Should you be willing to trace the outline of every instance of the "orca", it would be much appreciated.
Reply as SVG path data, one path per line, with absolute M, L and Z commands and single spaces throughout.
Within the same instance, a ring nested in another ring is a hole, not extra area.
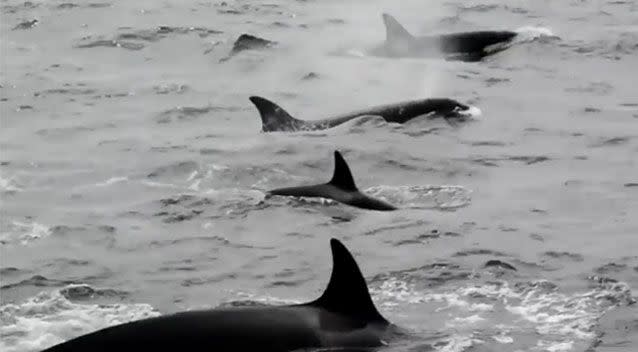
M 407 101 L 373 107 L 319 120 L 302 120 L 294 118 L 285 110 L 273 102 L 258 96 L 252 96 L 248 99 L 255 105 L 260 114 L 262 122 L 262 132 L 268 132 L 283 131 L 288 132 L 325 130 L 344 123 L 353 119 L 369 115 L 381 116 L 386 122 L 403 123 L 419 116 L 426 116 L 430 118 L 442 117 L 447 121 L 463 120 L 478 113 L 478 108 L 466 105 L 454 100 L 446 98 L 435 98 Z
M 333 261 L 332 273 L 326 289 L 318 299 L 307 303 L 281 306 L 256 306 L 221 308 L 209 310 L 188 311 L 130 322 L 110 327 L 75 338 L 47 349 L 42 352 L 111 351 L 157 351 L 161 350 L 188 351 L 242 352 L 247 351 L 281 352 L 314 348 L 357 349 L 370 348 L 385 345 L 390 338 L 398 336 L 399 330 L 379 313 L 372 300 L 365 280 L 352 254 L 339 240 L 333 238 L 330 242 Z
M 267 192 L 268 195 L 272 195 L 302 197 L 319 197 L 331 199 L 345 204 L 364 209 L 384 211 L 396 210 L 396 207 L 381 200 L 373 198 L 364 194 L 357 189 L 349 167 L 339 151 L 335 151 L 334 154 L 335 163 L 333 177 L 328 183 L 306 186 L 291 187 L 275 189 Z
M 479 61 L 487 56 L 506 49 L 516 36 L 517 32 L 507 31 L 479 31 L 463 32 L 429 36 L 422 36 L 416 37 L 411 34 L 391 15 L 384 13 L 382 17 L 386 28 L 386 40 L 382 45 L 371 50 L 372 55 L 395 57 L 415 57 L 434 56 L 442 54 L 446 55 L 448 59 L 467 61 Z

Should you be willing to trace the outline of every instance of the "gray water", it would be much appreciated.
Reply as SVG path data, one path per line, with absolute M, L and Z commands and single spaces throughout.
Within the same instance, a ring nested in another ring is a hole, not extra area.
M 279 304 L 311 300 L 320 294 L 330 275 L 329 237 L 339 237 L 355 254 L 382 315 L 411 332 L 413 338 L 392 343 L 382 351 L 636 351 L 638 344 L 638 211 L 638 99 L 635 86 L 638 63 L 638 3 L 631 1 L 304 1 L 126 1 L 82 2 L 2 0 L 1 4 L 0 255 L 0 351 L 35 351 L 100 328 L 153 315 L 247 301 Z M 384 103 L 427 97 L 449 97 L 481 108 L 482 116 L 460 127 L 425 118 L 400 126 L 367 120 L 316 133 L 261 133 L 259 116 L 247 97 L 260 95 L 276 101 L 298 118 L 314 119 Z M 477 64 L 438 59 L 384 59 L 367 56 L 365 49 L 384 40 L 381 12 L 390 12 L 415 34 L 484 29 L 508 29 L 526 33 L 529 39 Z M 360 188 L 399 205 L 403 210 L 387 213 L 364 211 L 326 201 L 264 199 L 264 189 L 322 181 L 330 178 L 334 149 L 342 151 Z M 274 49 L 243 52 L 224 62 L 236 38 L 244 32 L 278 42 Z M 500 260 L 517 268 L 484 267 L 488 260 Z

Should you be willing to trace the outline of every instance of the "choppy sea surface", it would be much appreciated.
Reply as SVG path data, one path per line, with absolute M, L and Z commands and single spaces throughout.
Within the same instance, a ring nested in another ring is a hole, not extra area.
M 387 345 L 382 351 L 634 351 L 638 349 L 638 172 L 638 1 L 553 1 L 228 1 L 5 1 L 0 1 L 0 212 L 0 351 L 35 351 L 109 325 L 164 313 L 254 301 L 275 304 L 309 301 L 319 295 L 330 276 L 329 238 L 338 237 L 354 252 L 382 315 L 411 332 L 410 338 Z M 380 104 L 425 97 L 449 97 L 481 108 L 481 118 L 459 126 L 421 118 L 402 125 L 365 121 L 313 133 L 262 133 L 257 111 L 248 100 L 249 95 L 267 96 L 301 119 L 314 119 Z M 385 39 L 381 12 L 391 13 L 415 35 L 485 29 L 517 30 L 530 38 L 480 62 L 470 63 L 438 59 L 392 59 L 369 57 L 364 49 Z M 342 151 L 360 188 L 403 208 L 395 213 L 364 211 L 327 201 L 264 198 L 266 189 L 329 180 L 334 149 Z M 235 40 L 245 32 L 277 43 L 271 48 L 228 56 Z

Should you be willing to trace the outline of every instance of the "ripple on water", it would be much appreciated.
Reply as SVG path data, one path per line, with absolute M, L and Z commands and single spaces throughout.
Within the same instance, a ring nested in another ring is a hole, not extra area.
M 159 26 L 151 29 L 132 30 L 130 27 L 122 27 L 118 29 L 120 33 L 110 36 L 101 35 L 99 36 L 87 36 L 82 38 L 75 46 L 75 48 L 86 49 L 100 47 L 108 47 L 121 48 L 135 51 L 140 50 L 145 48 L 146 44 L 160 41 L 171 36 L 188 34 L 193 33 L 197 34 L 201 38 L 205 38 L 211 35 L 219 34 L 224 32 L 203 27 L 181 27 Z
M 517 269 L 512 265 L 506 262 L 499 260 L 488 260 L 484 265 L 484 267 L 494 267 L 503 269 L 516 271 Z
M 79 84 L 79 87 L 72 87 L 71 84 L 65 84 L 63 88 L 53 88 L 47 89 L 33 93 L 34 97 L 45 97 L 51 95 L 62 95 L 66 96 L 79 95 L 86 95 L 95 94 L 98 90 L 91 88 L 85 88 Z
M 161 180 L 172 179 L 178 177 L 185 179 L 193 172 L 199 169 L 199 164 L 194 161 L 178 161 L 167 165 L 159 166 L 154 170 L 147 174 L 147 178 L 152 179 L 157 179 Z
M 206 212 L 210 218 L 216 218 L 220 217 L 224 218 L 242 216 L 253 210 L 263 209 L 268 206 L 263 201 L 266 195 L 259 191 L 254 190 L 232 189 L 209 189 L 202 193 L 206 196 L 200 196 L 199 187 L 191 187 L 189 189 L 198 193 L 180 194 L 173 197 L 160 199 L 158 202 L 161 210 L 152 214 L 155 216 L 162 217 L 164 222 L 171 223 L 190 220 Z
M 453 257 L 457 257 L 478 256 L 496 256 L 500 257 L 507 256 L 507 254 L 499 251 L 487 249 L 467 249 L 469 250 L 465 250 L 457 252 L 453 255 Z
M 34 275 L 34 276 L 16 283 L 11 283 L 0 286 L 0 289 L 5 290 L 11 289 L 31 286 L 38 287 L 55 287 L 75 283 L 71 280 L 63 280 L 49 279 L 41 275 Z
M 629 142 L 634 137 L 629 137 L 624 136 L 620 137 L 604 138 L 598 142 L 594 143 L 589 146 L 593 147 L 599 147 L 616 146 L 620 146 L 625 144 Z
M 55 6 L 55 9 L 60 10 L 65 10 L 77 8 L 103 8 L 109 7 L 113 6 L 109 3 L 85 3 L 79 4 L 68 2 L 66 2 Z
M 470 161 L 477 164 L 484 166 L 493 167 L 498 167 L 504 161 L 512 161 L 521 162 L 527 165 L 530 165 L 544 162 L 552 160 L 550 157 L 542 155 L 524 155 L 522 156 L 515 156 L 493 157 L 485 157 L 471 158 Z
M 612 262 L 607 264 L 606 264 L 599 267 L 595 269 L 595 272 L 599 274 L 603 274 L 616 273 L 624 271 L 629 267 L 625 264 L 621 264 Z
M 171 83 L 161 84 L 153 86 L 154 92 L 159 95 L 165 95 L 174 93 L 175 94 L 183 94 L 190 91 L 190 87 L 185 84 Z
M 158 115 L 155 119 L 156 123 L 161 124 L 173 123 L 175 122 L 192 121 L 197 119 L 212 112 L 232 112 L 241 110 L 237 107 L 230 107 L 210 106 L 211 105 L 203 107 L 177 107 L 166 110 L 158 114 Z
M 411 238 L 405 239 L 396 240 L 391 240 L 385 241 L 391 243 L 395 246 L 399 246 L 421 244 L 427 243 L 431 240 L 436 239 L 443 237 L 458 237 L 463 236 L 459 233 L 450 231 L 446 231 L 442 232 L 436 229 L 431 230 L 417 235 Z M 386 226 L 385 228 L 379 228 L 368 232 L 365 234 L 370 234 L 388 230 Z M 396 226 L 392 227 L 393 229 L 399 228 Z
M 83 42 L 75 46 L 75 48 L 84 49 L 101 47 L 120 48 L 135 51 L 143 49 L 145 44 L 122 41 L 119 41 L 111 39 L 99 39 L 95 40 L 90 36 L 82 38 Z
M 22 2 L 18 5 L 4 5 L 1 7 L 3 11 L 9 14 L 13 14 L 24 11 L 34 9 L 40 6 L 40 5 L 41 4 L 30 1 L 24 1 L 26 2 Z
M 619 34 L 613 38 L 608 38 L 592 41 L 580 42 L 570 45 L 573 51 L 581 55 L 589 56 L 598 58 L 602 57 L 611 60 L 617 61 L 627 57 L 632 57 L 638 50 L 638 32 L 625 32 Z
M 19 275 L 26 272 L 26 271 L 20 269 L 15 267 L 1 267 L 0 270 L 0 277 L 5 277 L 3 278 Z
M 543 256 L 553 259 L 562 260 L 567 260 L 575 262 L 582 262 L 584 259 L 582 255 L 577 253 L 573 253 L 564 251 L 563 252 L 553 251 L 547 251 L 543 253 Z

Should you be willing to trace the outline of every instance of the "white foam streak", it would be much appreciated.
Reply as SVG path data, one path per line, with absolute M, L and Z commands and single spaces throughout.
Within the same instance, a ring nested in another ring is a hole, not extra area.
M 179 188 L 179 187 L 173 184 L 167 183 L 155 182 L 153 181 L 143 180 L 141 183 L 146 186 L 152 187 L 155 188 L 170 188 L 174 189 Z
M 128 177 L 124 176 L 120 177 L 112 177 L 105 181 L 104 182 L 96 183 L 96 186 L 101 187 L 105 187 L 114 184 L 127 181 L 128 179 Z
M 382 185 L 368 188 L 363 192 L 371 196 L 381 198 L 399 207 L 420 208 L 430 208 L 450 210 L 467 206 L 471 203 L 471 191 L 463 186 L 449 185 L 435 186 L 437 185 L 413 186 L 388 186 Z

